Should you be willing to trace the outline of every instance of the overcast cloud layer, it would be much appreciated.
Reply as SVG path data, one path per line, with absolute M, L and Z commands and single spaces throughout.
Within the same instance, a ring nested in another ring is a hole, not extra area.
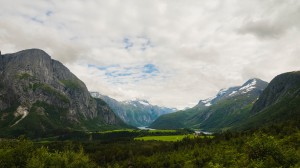
M 286 71 L 300 70 L 300 0 L 218 0 L 119 0 L 70 0 L 62 1 L 40 0 L 16 0 L 12 1 L 0 0 L 0 48 L 3 54 L 30 48 L 40 48 L 49 53 L 53 58 L 62 62 L 86 84 L 90 91 L 96 91 L 120 100 L 125 100 L 137 98 L 148 100 L 152 104 L 181 108 L 194 105 L 201 99 L 213 96 L 219 89 L 242 84 L 247 80 L 254 77 L 269 81 L 275 76 Z

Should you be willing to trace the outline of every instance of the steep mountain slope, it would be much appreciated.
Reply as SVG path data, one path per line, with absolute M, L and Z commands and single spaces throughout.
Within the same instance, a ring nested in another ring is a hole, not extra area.
M 160 116 L 164 114 L 172 113 L 173 112 L 177 110 L 175 109 L 167 108 L 149 104 L 148 102 L 144 100 L 126 101 L 120 102 L 114 99 L 107 96 L 102 95 L 97 92 L 91 92 L 92 97 L 100 98 L 105 101 L 122 120 L 128 124 L 131 125 L 139 127 L 140 126 L 147 126 L 149 125 L 156 119 Z
M 261 95 L 258 100 L 253 106 L 251 113 L 251 117 L 247 118 L 248 119 L 237 128 L 242 129 L 246 129 L 264 126 L 269 125 L 283 123 L 287 123 L 296 125 L 300 128 L 300 71 L 295 72 L 290 72 L 279 75 L 275 77 Z
M 57 61 L 51 59 L 49 55 L 43 51 L 38 49 L 30 49 L 11 54 L 1 55 L 0 60 L 0 125 L 1 134 L 9 134 L 14 135 L 27 134 L 31 136 L 37 136 L 48 133 L 54 130 L 65 129 L 88 130 L 95 130 L 113 127 L 126 126 L 101 99 L 97 100 L 91 97 L 84 83 L 68 70 L 64 65 Z
M 228 129 L 239 122 L 250 114 L 250 110 L 253 104 L 257 99 L 267 85 L 267 83 L 259 79 L 251 79 L 241 86 L 233 87 L 226 89 L 221 89 L 215 97 L 204 100 L 200 100 L 198 104 L 194 107 L 190 109 L 183 111 L 177 112 L 172 114 L 164 115 L 158 118 L 150 127 L 153 128 L 180 128 L 184 127 L 205 129 L 206 130 L 212 131 L 224 129 Z M 171 123 L 175 123 L 177 125 L 171 125 Z

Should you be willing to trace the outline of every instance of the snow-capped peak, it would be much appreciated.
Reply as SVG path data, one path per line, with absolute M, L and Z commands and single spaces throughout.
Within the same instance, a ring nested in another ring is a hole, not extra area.
M 247 93 L 251 91 L 255 91 L 255 89 L 263 90 L 267 85 L 267 82 L 261 81 L 261 80 L 257 78 L 254 78 L 249 80 L 241 86 L 238 86 L 230 87 L 226 89 L 221 89 L 217 94 L 215 97 L 210 98 L 202 100 L 199 101 L 199 105 L 202 106 L 210 106 L 216 104 L 218 101 L 233 97 L 234 96 L 238 96 Z M 258 94 L 255 92 L 253 92 L 253 94 Z
M 256 79 L 252 79 L 254 80 L 251 80 L 251 82 L 240 88 L 239 91 L 242 91 L 242 93 L 246 93 L 256 88 L 256 83 L 257 83 Z
M 139 100 L 138 102 L 143 105 L 148 106 L 150 105 L 147 101 L 143 100 Z

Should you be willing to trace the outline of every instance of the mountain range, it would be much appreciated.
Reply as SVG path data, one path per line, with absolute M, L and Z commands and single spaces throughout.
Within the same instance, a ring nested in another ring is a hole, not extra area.
M 300 126 L 300 71 L 290 72 L 278 75 L 269 83 L 256 78 L 250 79 L 240 86 L 236 86 L 226 89 L 222 89 L 213 97 L 199 101 L 197 105 L 191 108 L 175 112 L 175 109 L 166 108 L 152 105 L 145 100 L 139 100 L 119 102 L 107 96 L 101 95 L 101 93 L 89 92 L 85 84 L 60 62 L 52 59 L 48 54 L 39 49 L 28 49 L 16 53 L 0 55 L 0 137 L 15 137 L 21 135 L 25 135 L 29 137 L 37 137 L 52 136 L 63 133 L 67 131 L 98 131 L 125 128 L 134 128 L 129 125 L 138 126 L 146 126 L 150 124 L 150 128 L 165 129 L 192 128 L 215 132 L 230 130 L 246 130 L 258 128 L 275 124 L 290 124 Z
M 151 128 L 169 129 L 189 127 L 190 128 L 200 128 L 205 130 L 212 131 L 223 129 L 228 129 L 237 123 L 241 121 L 250 114 L 250 110 L 254 103 L 258 98 L 265 88 L 267 87 L 268 83 L 259 79 L 254 78 L 247 81 L 241 86 L 232 87 L 225 89 L 221 89 L 214 97 L 203 100 L 200 100 L 198 104 L 194 107 L 189 109 L 166 115 L 159 117 L 155 122 L 151 124 Z
M 144 126 L 148 126 L 159 117 L 159 116 L 177 111 L 177 109 L 173 108 L 162 107 L 155 105 L 150 104 L 148 101 L 144 100 L 138 100 L 122 101 L 118 101 L 108 96 L 102 95 L 100 93 L 96 92 L 91 92 L 92 97 L 99 98 L 105 101 L 120 118 L 126 123 L 133 126 L 140 127 Z
M 218 94 L 215 97 L 204 100 L 200 100 L 198 104 L 193 108 L 178 112 L 161 116 L 149 126 L 152 128 L 166 129 L 177 128 L 194 128 L 216 132 L 227 130 L 243 130 L 259 128 L 265 126 L 269 126 L 274 124 L 287 123 L 299 126 L 300 120 L 300 71 L 290 72 L 276 76 L 269 84 L 259 79 L 251 79 L 241 86 L 220 90 Z
M 58 132 L 62 130 L 82 130 L 86 131 L 110 129 L 115 128 L 128 127 L 111 109 L 103 100 L 91 97 L 84 83 L 73 74 L 61 63 L 52 59 L 48 54 L 41 50 L 37 49 L 29 49 L 15 53 L 2 55 L 0 57 L 0 123 L 0 135 L 11 135 L 11 136 L 24 134 L 30 136 L 38 136 L 46 134 Z

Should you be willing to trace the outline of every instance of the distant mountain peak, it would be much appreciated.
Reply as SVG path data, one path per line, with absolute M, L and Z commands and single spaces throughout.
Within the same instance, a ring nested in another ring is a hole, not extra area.
M 252 78 L 245 82 L 242 86 L 238 86 L 226 88 L 221 89 L 216 95 L 216 96 L 202 100 L 199 101 L 198 106 L 207 107 L 208 107 L 216 103 L 220 100 L 227 98 L 245 94 L 250 93 L 254 91 L 260 92 L 266 87 L 268 83 L 257 78 Z
M 146 106 L 149 106 L 150 105 L 148 101 L 144 100 L 140 100 L 138 101 L 141 105 L 142 104 Z
M 239 90 L 240 91 L 242 91 L 242 93 L 246 93 L 256 88 L 256 86 L 257 80 L 255 79 L 251 79 L 253 80 L 250 80 L 243 85 L 242 86 Z
M 150 104 L 147 100 L 139 99 L 135 98 L 134 100 L 120 101 L 118 101 L 114 99 L 107 96 L 102 95 L 96 92 L 91 92 L 91 95 L 94 97 L 102 98 L 116 113 L 122 120 L 131 125 L 138 126 L 146 126 L 150 124 L 161 115 L 171 113 L 176 111 L 178 110 L 174 108 L 160 107 L 159 106 Z

